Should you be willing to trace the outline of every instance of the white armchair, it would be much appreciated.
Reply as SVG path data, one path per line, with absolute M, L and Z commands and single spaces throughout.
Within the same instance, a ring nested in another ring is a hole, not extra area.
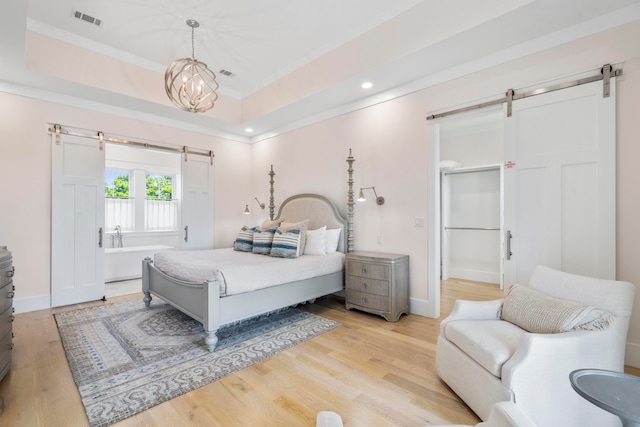
M 513 402 L 501 402 L 494 405 L 491 410 L 489 417 L 486 422 L 481 422 L 474 427 L 536 427 L 529 417 L 524 414 Z M 318 413 L 316 427 L 343 427 L 343 423 L 341 418 L 337 413 L 329 411 L 322 411 Z M 428 427 L 473 427 L 466 425 L 443 425 L 439 426 L 431 425 Z
M 526 415 L 512 402 L 504 401 L 506 402 L 499 402 L 492 407 L 488 419 L 484 422 L 478 423 L 473 427 L 536 427 L 532 420 Z M 449 425 L 435 426 L 430 427 L 471 427 L 473 426 L 459 425 Z
M 612 314 L 615 319 L 608 328 L 600 330 L 582 330 L 550 334 L 532 333 L 500 318 L 499 313 L 503 300 L 479 302 L 457 300 L 451 314 L 441 322 L 436 359 L 436 371 L 441 378 L 482 420 L 487 420 L 493 404 L 503 401 L 512 401 L 540 427 L 592 427 L 620 426 L 619 419 L 583 399 L 571 388 L 569 377 L 571 371 L 582 368 L 598 368 L 619 371 L 623 370 L 627 331 L 633 303 L 634 286 L 627 282 L 604 280 L 570 274 L 540 266 L 535 269 L 528 287 L 552 297 L 598 308 Z
M 331 411 L 322 411 L 317 414 L 316 423 L 316 427 L 343 427 L 343 423 L 340 415 L 335 412 Z

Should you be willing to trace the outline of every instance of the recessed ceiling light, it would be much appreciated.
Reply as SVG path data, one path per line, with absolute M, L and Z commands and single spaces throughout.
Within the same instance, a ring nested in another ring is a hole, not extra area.
M 254 132 L 253 131 L 253 129 L 251 128 L 245 128 L 245 132 L 250 133 Z
M 372 87 L 373 85 L 373 83 L 369 82 L 363 82 L 361 85 L 362 88 L 364 89 L 368 89 Z

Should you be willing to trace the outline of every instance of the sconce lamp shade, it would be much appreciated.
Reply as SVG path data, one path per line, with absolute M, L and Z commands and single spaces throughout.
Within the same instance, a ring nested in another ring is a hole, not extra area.
M 265 204 L 260 202 L 259 201 L 256 196 L 249 203 L 245 205 L 244 214 L 249 214 L 251 213 L 249 207 L 247 206 L 255 200 L 258 204 L 259 206 L 263 211 L 265 208 Z
M 361 186 L 357 200 L 358 202 L 362 202 L 366 201 L 363 190 L 367 190 L 370 189 L 373 191 L 376 198 L 376 203 L 379 205 L 383 205 L 385 201 L 384 197 L 380 196 L 378 196 L 375 190 L 375 187 L 366 187 L 362 188 Z

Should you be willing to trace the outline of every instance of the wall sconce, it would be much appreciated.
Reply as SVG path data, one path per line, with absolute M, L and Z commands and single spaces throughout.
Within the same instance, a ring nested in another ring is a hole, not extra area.
M 265 204 L 258 201 L 257 197 L 253 197 L 255 198 L 249 202 L 249 203 L 245 205 L 244 214 L 249 214 L 251 213 L 249 209 L 248 205 L 255 200 L 263 211 L 265 208 Z
M 361 186 L 360 190 L 359 195 L 357 199 L 358 202 L 362 202 L 366 201 L 366 199 L 364 195 L 363 190 L 367 190 L 369 189 L 373 190 L 374 194 L 376 198 L 376 203 L 379 205 L 383 205 L 385 201 L 384 197 L 380 196 L 378 196 L 375 190 L 375 187 L 368 187 L 362 188 Z

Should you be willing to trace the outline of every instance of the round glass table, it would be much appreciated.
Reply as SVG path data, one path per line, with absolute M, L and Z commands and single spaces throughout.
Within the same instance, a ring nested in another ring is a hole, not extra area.
M 624 427 L 640 427 L 640 377 L 619 372 L 596 369 L 580 369 L 571 372 L 569 376 L 572 387 L 577 393 L 590 402 L 620 418 Z

